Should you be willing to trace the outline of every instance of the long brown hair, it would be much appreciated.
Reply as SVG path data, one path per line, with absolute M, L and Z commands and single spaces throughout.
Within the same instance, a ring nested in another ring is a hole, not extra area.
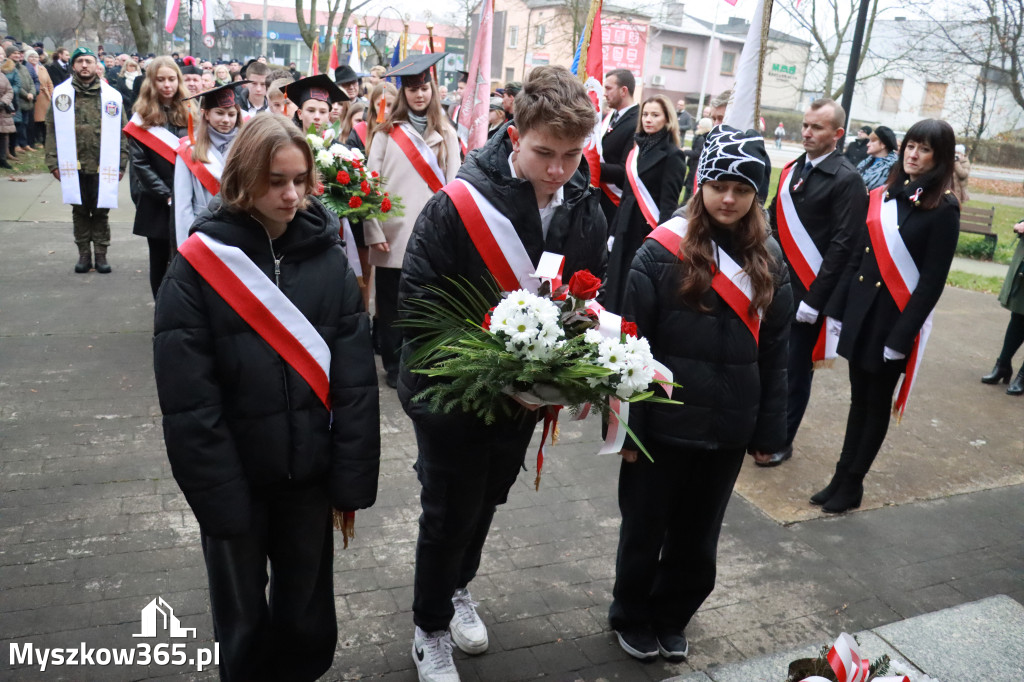
M 292 144 L 304 155 L 308 171 L 300 207 L 305 208 L 318 180 L 312 153 L 303 132 L 284 115 L 264 112 L 246 122 L 238 134 L 228 154 L 222 175 L 220 196 L 223 206 L 232 211 L 247 212 L 251 210 L 256 196 L 266 192 L 270 182 L 270 169 L 274 154 Z
M 701 312 L 708 312 L 709 308 L 702 302 L 703 295 L 710 289 L 714 272 L 718 266 L 712 246 L 711 220 L 703 203 L 703 186 L 694 194 L 687 207 L 687 233 L 680 247 L 685 256 L 683 260 L 684 274 L 680 292 L 683 299 L 688 305 Z M 771 303 L 774 293 L 774 283 L 772 271 L 775 262 L 767 247 L 768 229 L 763 210 L 755 196 L 748 213 L 740 219 L 733 230 L 732 246 L 739 262 L 750 280 L 753 294 L 749 309 L 752 314 L 764 309 Z
M 435 131 L 442 137 L 440 150 L 437 156 L 438 164 L 442 171 L 446 171 L 447 143 L 444 138 L 445 129 L 451 129 L 451 125 L 447 120 L 440 101 L 440 97 L 436 82 L 431 77 L 429 81 L 432 95 L 426 111 L 427 124 L 425 134 Z M 389 135 L 396 123 L 409 121 L 410 110 L 405 93 L 406 88 L 402 87 L 399 91 L 393 108 L 379 130 Z
M 348 108 L 342 120 L 340 135 L 340 141 L 345 144 L 354 126 L 353 119 L 357 112 L 366 112 L 366 105 L 359 101 L 349 103 Z
M 182 74 L 176 62 L 169 56 L 161 56 L 153 59 L 146 70 L 146 77 L 141 85 L 139 95 L 133 108 L 134 112 L 138 113 L 143 121 L 144 127 L 165 126 L 168 122 L 177 127 L 187 127 L 188 115 L 188 108 L 184 99 L 190 96 L 185 87 Z M 173 97 L 169 110 L 169 117 L 165 115 L 155 83 L 155 80 L 160 68 L 168 68 L 174 71 L 178 80 L 178 90 Z
M 940 204 L 945 193 L 952 188 L 956 142 L 954 130 L 947 122 L 939 119 L 924 119 L 914 124 L 905 134 L 899 150 L 899 158 L 890 171 L 885 187 L 887 192 L 902 189 L 910 179 L 903 166 L 906 145 L 911 141 L 929 146 L 932 151 L 934 167 L 919 178 L 913 185 L 925 188 L 919 202 L 924 210 L 932 210 Z
M 210 138 L 209 133 L 210 125 L 205 110 L 201 110 L 195 133 L 195 142 L 192 148 L 191 154 L 193 159 L 201 163 L 208 163 L 210 160 L 209 156 Z M 240 105 L 236 101 L 233 107 L 236 111 L 236 122 L 234 128 L 237 129 L 241 127 L 243 122 Z
M 680 144 L 680 135 L 678 118 L 676 114 L 670 99 L 666 95 L 659 94 L 646 98 L 640 105 L 637 120 L 636 133 L 643 132 L 643 110 L 646 105 L 650 103 L 655 103 L 659 104 L 666 119 L 665 127 L 672 142 L 677 148 Z

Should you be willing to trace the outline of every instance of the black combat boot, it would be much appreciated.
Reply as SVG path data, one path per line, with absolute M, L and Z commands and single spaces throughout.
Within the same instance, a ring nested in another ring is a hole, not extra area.
M 84 245 L 79 245 L 79 257 L 78 261 L 74 267 L 74 272 L 80 274 L 89 272 L 93 266 L 90 249 L 88 244 Z
M 106 258 L 107 246 L 94 245 L 95 257 L 95 268 L 98 273 L 103 274 L 107 274 L 111 273 L 112 269 Z

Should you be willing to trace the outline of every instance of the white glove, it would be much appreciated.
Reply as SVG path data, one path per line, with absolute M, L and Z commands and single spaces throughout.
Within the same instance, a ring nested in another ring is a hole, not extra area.
M 818 315 L 818 311 L 809 306 L 805 302 L 801 301 L 797 310 L 795 318 L 797 322 L 809 324 L 813 324 L 816 322 Z
M 903 359 L 907 356 L 905 354 L 894 350 L 886 346 L 883 351 L 883 359 L 886 361 L 894 361 Z

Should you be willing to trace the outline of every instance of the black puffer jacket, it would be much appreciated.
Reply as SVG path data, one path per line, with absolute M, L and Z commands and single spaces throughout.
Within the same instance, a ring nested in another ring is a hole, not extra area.
M 739 316 L 711 289 L 702 301 L 710 310 L 704 314 L 688 306 L 680 296 L 682 277 L 687 265 L 655 240 L 647 239 L 632 262 L 625 300 L 626 317 L 636 322 L 639 334 L 649 340 L 653 355 L 673 372 L 675 383 L 682 385 L 671 394 L 684 405 L 669 405 L 644 402 L 630 404 L 629 426 L 646 446 L 653 441 L 669 446 L 706 449 L 741 448 L 771 453 L 782 448 L 786 438 L 788 337 L 794 309 L 788 273 L 778 244 L 769 238 L 769 250 L 776 260 L 775 295 L 761 323 L 758 344 Z M 712 230 L 714 240 L 732 256 L 730 233 L 723 230 Z
M 457 176 L 473 185 L 511 221 L 532 261 L 536 264 L 544 250 L 565 255 L 563 281 L 567 282 L 576 271 L 585 269 L 600 277 L 604 276 L 607 264 L 607 226 L 600 206 L 598 192 L 589 186 L 589 171 L 584 160 L 563 189 L 565 201 L 555 210 L 545 241 L 534 189 L 528 181 L 511 177 L 508 159 L 512 148 L 506 126 L 483 146 L 469 155 Z M 407 317 L 410 299 L 438 299 L 426 286 L 446 287 L 449 279 L 465 278 L 481 291 L 489 290 L 491 277 L 450 198 L 443 192 L 438 192 L 424 207 L 415 224 L 404 259 L 399 295 L 399 312 Z M 426 403 L 411 400 L 429 384 L 426 376 L 409 372 L 406 362 L 414 347 L 405 344 L 398 394 L 407 413 L 422 426 L 427 422 L 442 428 L 465 415 L 448 418 L 431 414 Z
M 333 415 L 329 413 L 304 379 L 290 366 L 218 295 L 183 256 L 174 258 L 156 300 L 154 360 L 166 445 L 173 473 L 205 533 L 225 537 L 247 530 L 251 487 L 326 484 L 334 507 L 342 511 L 371 507 L 376 497 L 380 452 L 378 391 L 367 317 L 356 281 L 338 239 L 337 219 L 313 199 L 308 210 L 300 211 L 273 248 L 281 258 L 278 286 L 318 331 L 331 350 L 330 391 Z M 247 215 L 227 212 L 216 198 L 191 229 L 241 249 L 273 282 L 275 277 L 271 244 L 262 226 Z

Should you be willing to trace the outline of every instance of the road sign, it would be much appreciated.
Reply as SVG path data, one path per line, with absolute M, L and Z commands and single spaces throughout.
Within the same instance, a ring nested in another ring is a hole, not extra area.
M 215 44 L 215 36 L 209 33 L 204 35 L 202 40 L 204 45 L 208 48 L 213 48 Z

